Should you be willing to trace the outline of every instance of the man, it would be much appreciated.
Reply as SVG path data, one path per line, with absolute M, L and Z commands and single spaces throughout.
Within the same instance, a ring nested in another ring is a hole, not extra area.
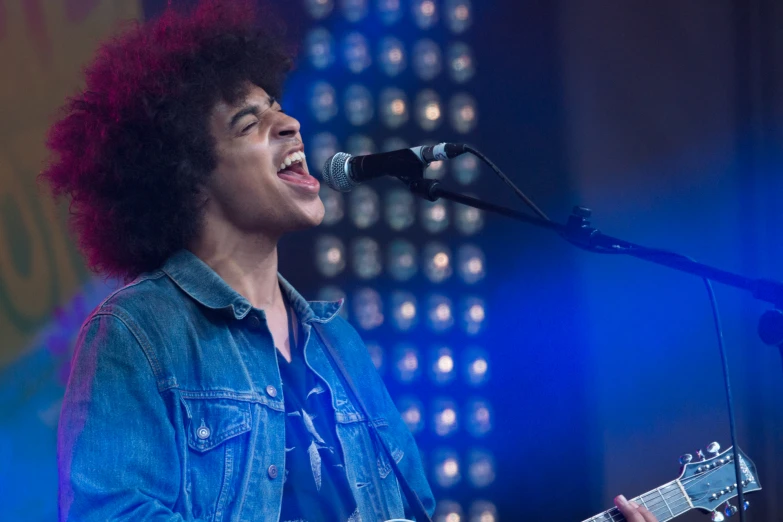
M 430 516 L 435 504 L 414 442 L 377 375 L 359 336 L 337 313 L 342 303 L 306 302 L 278 273 L 277 242 L 285 233 L 318 225 L 324 214 L 317 181 L 308 172 L 298 122 L 283 112 L 276 100 L 291 62 L 274 31 L 260 31 L 255 11 L 246 3 L 205 1 L 189 16 L 170 11 L 154 23 L 133 27 L 101 49 L 86 75 L 86 89 L 72 100 L 50 134 L 49 146 L 59 156 L 43 174 L 57 194 L 70 194 L 73 224 L 90 265 L 96 270 L 131 282 L 110 296 L 87 318 L 80 334 L 62 410 L 58 438 L 60 520 L 373 521 L 415 516 L 384 449 L 384 445 Z M 368 410 L 365 416 L 332 362 L 324 341 L 334 343 Z M 654 521 L 644 510 L 624 503 L 620 508 L 632 522 Z

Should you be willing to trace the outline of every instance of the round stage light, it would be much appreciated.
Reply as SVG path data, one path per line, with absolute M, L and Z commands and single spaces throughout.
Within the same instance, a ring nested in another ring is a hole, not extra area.
M 397 22 L 402 18 L 403 12 L 401 6 L 401 0 L 377 0 L 377 11 L 383 24 L 388 25 L 392 25 Z
M 471 131 L 476 127 L 478 117 L 475 99 L 471 96 L 465 93 L 461 93 L 454 96 L 450 103 L 450 113 L 452 126 L 459 132 L 465 134 Z
M 433 475 L 437 484 L 443 488 L 449 488 L 457 484 L 461 479 L 461 467 L 459 458 L 456 452 L 449 449 L 441 448 L 434 453 L 433 458 Z
M 372 61 L 368 44 L 366 39 L 360 32 L 351 32 L 346 35 L 343 44 L 343 55 L 346 65 L 350 71 L 357 74 L 362 72 L 370 66 Z
M 415 111 L 417 120 L 420 126 L 426 131 L 433 131 L 440 125 L 443 119 L 443 115 L 441 105 L 440 98 L 434 90 L 430 89 L 426 89 L 418 93 L 415 104 Z
M 472 235 L 478 232 L 482 229 L 484 224 L 483 217 L 483 213 L 477 209 L 463 205 L 455 205 L 455 213 L 454 217 L 456 230 L 465 235 Z
M 398 39 L 394 37 L 385 37 L 381 39 L 379 46 L 379 60 L 384 71 L 388 76 L 393 77 L 401 73 L 405 68 L 407 63 L 403 43 Z
M 489 452 L 483 450 L 475 449 L 470 452 L 467 457 L 468 477 L 473 486 L 477 488 L 483 488 L 488 486 L 493 483 L 496 477 L 496 470 L 494 458 Z
M 440 74 L 442 67 L 442 56 L 439 46 L 433 41 L 429 39 L 423 39 L 415 44 L 413 52 L 413 67 L 419 77 L 425 81 L 430 81 Z
M 334 5 L 333 0 L 305 0 L 305 4 L 308 12 L 314 19 L 321 19 L 326 17 L 332 12 Z
M 384 366 L 384 355 L 382 347 L 376 342 L 370 341 L 366 343 L 367 349 L 374 366 L 379 373 L 382 373 Z
M 330 188 L 326 184 L 322 184 L 319 191 L 320 198 L 324 204 L 325 212 L 322 224 L 325 226 L 331 226 L 341 221 L 344 216 L 344 201 L 343 194 Z
M 317 121 L 323 123 L 333 118 L 338 113 L 338 109 L 335 89 L 329 83 L 322 81 L 318 81 L 313 86 L 310 99 L 310 105 L 313 115 Z
M 429 369 L 430 378 L 437 384 L 442 385 L 450 383 L 454 378 L 456 374 L 456 366 L 453 351 L 449 348 L 445 346 L 440 346 L 431 350 L 430 354 Z
M 437 201 L 433 202 L 425 200 L 421 200 L 420 207 L 421 223 L 423 228 L 428 232 L 434 234 L 444 231 L 449 226 L 449 218 L 445 201 Z
M 359 21 L 367 15 L 368 9 L 368 0 L 341 0 L 341 8 L 346 19 L 350 22 L 354 23 Z
M 449 72 L 453 80 L 458 83 L 464 83 L 471 79 L 475 73 L 475 67 L 473 55 L 469 46 L 460 42 L 456 42 L 450 46 L 447 55 Z
M 466 404 L 465 413 L 465 423 L 467 431 L 475 437 L 482 437 L 491 431 L 493 425 L 492 421 L 493 415 L 489 403 L 481 399 L 473 399 Z
M 471 506 L 469 512 L 469 517 L 468 522 L 498 522 L 498 515 L 496 506 L 492 502 L 481 500 L 476 500 Z
M 472 386 L 478 386 L 486 383 L 490 377 L 488 357 L 485 351 L 476 347 L 472 347 L 465 351 L 463 358 L 463 369 L 464 377 L 467 383 Z
M 315 167 L 310 169 L 311 172 L 320 174 L 322 168 L 326 161 L 338 151 L 339 147 L 337 138 L 334 134 L 327 132 L 315 134 L 310 141 L 308 155 L 308 167 Z
M 365 229 L 370 227 L 378 221 L 380 214 L 379 196 L 375 190 L 366 185 L 360 185 L 353 190 L 349 195 L 349 214 L 354 225 L 360 229 Z
M 454 159 L 451 163 L 454 172 L 454 176 L 458 183 L 464 185 L 468 185 L 474 182 L 478 178 L 480 171 L 478 158 L 469 154 L 464 154 Z
M 353 270 L 360 279 L 371 279 L 378 276 L 382 269 L 380 248 L 378 242 L 371 238 L 363 237 L 354 240 L 351 245 L 351 257 Z
M 433 519 L 433 522 L 463 522 L 463 511 L 460 505 L 456 502 L 443 499 L 445 500 L 438 501 Z
M 421 29 L 427 29 L 431 27 L 437 22 L 438 18 L 437 6 L 434 0 L 414 0 L 412 5 L 413 9 L 414 19 L 417 25 Z
M 350 135 L 346 140 L 346 152 L 354 156 L 359 155 L 366 155 L 375 153 L 376 147 L 372 139 L 368 136 L 360 134 Z
M 394 291 L 391 296 L 392 317 L 395 325 L 399 330 L 404 331 L 410 330 L 416 324 L 418 319 L 416 297 L 409 292 L 399 291 Z
M 457 268 L 460 275 L 465 282 L 469 284 L 474 284 L 483 279 L 486 274 L 486 263 L 484 254 L 479 248 L 473 245 L 464 245 L 458 248 L 457 257 Z
M 323 70 L 331 66 L 334 61 L 334 43 L 330 32 L 323 28 L 314 28 L 307 36 L 305 40 L 305 45 L 307 52 L 308 59 L 314 68 Z
M 420 374 L 420 363 L 418 350 L 412 345 L 408 343 L 401 343 L 396 346 L 394 350 L 395 369 L 395 376 L 400 382 L 409 383 L 417 379 Z
M 396 239 L 389 244 L 387 264 L 389 272 L 392 278 L 398 281 L 406 281 L 413 277 L 418 271 L 417 256 L 416 250 L 412 243 L 406 240 L 400 239 Z
M 406 425 L 411 433 L 415 434 L 420 432 L 424 426 L 424 419 L 423 406 L 419 400 L 412 396 L 402 396 L 396 403 L 398 411 L 399 411 L 403 421 Z
M 463 300 L 462 305 L 462 322 L 464 330 L 470 335 L 475 335 L 481 331 L 485 323 L 485 315 L 486 313 L 484 301 L 479 298 L 471 297 Z
M 387 127 L 395 129 L 406 123 L 409 117 L 408 102 L 405 92 L 398 88 L 390 87 L 381 91 L 380 98 L 380 111 L 381 119 Z
M 415 221 L 415 209 L 414 196 L 406 189 L 395 188 L 388 191 L 385 198 L 385 215 L 386 221 L 390 228 L 396 231 L 401 231 L 411 226 Z
M 443 437 L 448 436 L 456 432 L 458 428 L 458 424 L 457 407 L 454 401 L 447 399 L 437 399 L 433 404 L 433 428 L 436 434 Z
M 320 273 L 327 277 L 333 277 L 343 271 L 346 265 L 345 254 L 345 248 L 341 240 L 335 236 L 328 235 L 319 237 L 315 244 L 316 252 L 316 265 Z
M 387 152 L 409 148 L 411 148 L 407 141 L 397 136 L 385 139 L 382 144 L 381 149 L 383 152 Z
M 369 288 L 363 288 L 356 292 L 352 301 L 353 305 L 353 312 L 357 322 L 360 327 L 365 330 L 371 330 L 381 325 L 384 321 L 382 301 L 379 293 L 373 289 Z
M 428 279 L 434 283 L 439 283 L 449 278 L 452 274 L 452 257 L 450 249 L 444 244 L 437 242 L 430 242 L 424 248 L 422 254 L 422 258 L 424 266 L 424 272 Z
M 459 34 L 465 32 L 470 26 L 472 22 L 472 8 L 470 0 L 446 0 L 444 8 L 445 15 L 448 27 L 454 33 Z
M 369 122 L 372 118 L 374 114 L 374 104 L 372 95 L 368 89 L 361 85 L 351 85 L 344 91 L 344 108 L 347 119 L 353 126 L 360 126 Z
M 428 318 L 430 326 L 434 331 L 439 332 L 447 330 L 453 326 L 454 321 L 454 317 L 451 300 L 444 296 L 436 294 L 431 296 L 428 301 Z

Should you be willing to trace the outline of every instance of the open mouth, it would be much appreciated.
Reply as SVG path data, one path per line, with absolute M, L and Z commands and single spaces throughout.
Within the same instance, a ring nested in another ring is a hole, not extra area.
M 306 189 L 310 192 L 314 191 L 317 192 L 320 186 L 319 182 L 307 172 L 305 165 L 305 153 L 297 151 L 288 155 L 278 167 L 277 175 L 283 180 L 287 182 L 301 187 Z

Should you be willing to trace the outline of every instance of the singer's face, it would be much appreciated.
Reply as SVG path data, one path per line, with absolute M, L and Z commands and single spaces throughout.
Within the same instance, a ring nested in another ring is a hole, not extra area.
M 205 219 L 216 219 L 242 232 L 253 233 L 259 232 L 278 237 L 286 232 L 311 227 L 320 223 L 324 214 L 324 207 L 319 197 L 319 182 L 309 174 L 306 161 L 301 160 L 304 150 L 298 121 L 282 112 L 281 107 L 261 87 L 251 86 L 245 99 L 234 105 L 221 102 L 216 105 L 210 117 L 210 128 L 215 141 L 218 165 L 204 187 L 206 195 Z

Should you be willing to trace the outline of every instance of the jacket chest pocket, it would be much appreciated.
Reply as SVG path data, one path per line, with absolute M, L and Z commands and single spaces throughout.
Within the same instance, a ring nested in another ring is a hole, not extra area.
M 186 488 L 189 489 L 194 517 L 210 520 L 222 520 L 227 510 L 237 495 L 242 465 L 247 449 L 247 437 L 243 436 L 251 430 L 252 423 L 251 404 L 247 402 L 221 398 L 182 398 L 187 417 L 185 429 L 187 439 L 188 451 L 186 456 L 187 468 Z

